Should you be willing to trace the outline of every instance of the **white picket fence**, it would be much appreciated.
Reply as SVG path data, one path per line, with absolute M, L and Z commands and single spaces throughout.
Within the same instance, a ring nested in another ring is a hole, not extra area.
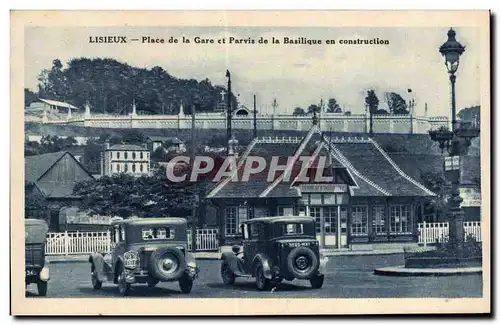
M 89 254 L 99 252 L 109 253 L 111 250 L 111 236 L 109 231 L 107 232 L 71 232 L 49 233 L 47 234 L 46 255 L 74 255 Z M 197 251 L 213 251 L 218 250 L 219 246 L 218 235 L 218 229 L 197 229 Z M 188 229 L 188 249 L 191 250 L 191 231 Z
M 46 255 L 63 255 L 84 254 L 88 254 L 98 252 L 110 252 L 111 248 L 111 242 L 110 231 L 106 232 L 72 232 L 50 233 L 47 234 Z
M 449 222 L 433 223 L 428 223 L 424 222 L 418 224 L 419 235 L 418 242 L 425 245 L 435 243 L 441 243 L 447 240 L 449 235 Z M 477 241 L 481 242 L 481 223 L 473 221 L 464 222 L 464 229 L 465 237 L 472 235 Z
M 213 251 L 219 249 L 218 229 L 197 229 L 196 242 L 196 251 Z M 188 250 L 192 251 L 191 231 L 192 230 L 188 230 Z

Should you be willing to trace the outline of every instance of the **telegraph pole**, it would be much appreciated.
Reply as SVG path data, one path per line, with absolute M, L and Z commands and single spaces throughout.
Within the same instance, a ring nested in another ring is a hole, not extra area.
M 197 223 L 197 215 L 196 215 L 199 199 L 198 193 L 193 192 L 194 199 L 192 204 L 191 225 L 191 240 L 192 252 L 196 252 L 196 247 L 197 241 L 196 243 Z M 191 164 L 191 168 L 194 168 L 194 164 L 196 153 L 196 142 L 195 119 L 195 114 L 196 112 L 194 103 L 191 106 L 192 136 L 192 145 L 191 152 L 192 150 Z
M 253 138 L 256 138 L 257 136 L 257 131 L 256 114 L 256 96 L 254 93 L 253 100 L 254 98 L 253 105 L 254 103 L 253 118 Z
M 231 121 L 232 117 L 231 106 L 231 95 L 232 97 L 231 88 L 231 76 L 229 70 L 226 71 L 226 76 L 228 79 L 228 88 L 227 109 L 227 155 L 229 156 L 230 147 L 229 142 L 231 139 L 232 135 L 232 131 L 231 129 L 232 125 Z

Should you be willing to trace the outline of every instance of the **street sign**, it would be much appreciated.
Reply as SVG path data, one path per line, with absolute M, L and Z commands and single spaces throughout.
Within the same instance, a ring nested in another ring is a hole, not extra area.
M 448 156 L 450 157 L 445 157 L 445 171 L 459 170 L 460 168 L 460 156 Z

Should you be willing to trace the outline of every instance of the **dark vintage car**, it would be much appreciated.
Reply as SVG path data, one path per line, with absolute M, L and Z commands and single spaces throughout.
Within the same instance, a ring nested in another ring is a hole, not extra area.
M 286 216 L 282 217 L 276 217 L 258 218 L 245 221 L 241 226 L 243 238 L 243 251 L 237 246 L 233 246 L 233 252 L 222 253 L 221 272 L 222 281 L 227 285 L 232 285 L 237 277 L 256 277 L 256 285 L 258 290 L 265 290 L 271 282 L 280 282 L 284 279 L 290 281 L 297 279 L 308 279 L 313 288 L 321 288 L 324 281 L 324 274 L 323 270 L 326 265 L 327 258 L 320 255 L 318 242 L 316 238 L 314 219 L 309 217 Z
M 112 254 L 92 254 L 89 259 L 91 266 L 91 278 L 94 289 L 100 289 L 104 281 L 117 284 L 119 294 L 125 296 L 129 294 L 131 284 L 138 283 L 147 283 L 148 286 L 153 287 L 159 282 L 169 282 L 178 281 L 182 293 L 190 293 L 198 271 L 195 259 L 188 251 L 187 230 L 186 220 L 181 218 L 151 218 L 149 219 L 131 219 L 114 221 L 111 226 L 112 248 Z
M 45 259 L 45 246 L 48 227 L 47 223 L 45 221 L 36 219 L 25 219 L 25 279 L 26 285 L 33 283 L 37 283 L 38 294 L 41 296 L 46 296 L 48 287 L 49 275 L 49 271 L 48 264 Z

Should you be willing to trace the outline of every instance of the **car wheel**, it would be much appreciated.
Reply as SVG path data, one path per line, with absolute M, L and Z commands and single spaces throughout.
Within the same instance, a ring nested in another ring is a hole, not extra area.
M 324 282 L 324 275 L 314 275 L 310 280 L 311 287 L 315 289 L 320 289 L 322 286 Z
M 170 281 L 179 279 L 186 270 L 186 264 L 184 254 L 180 250 L 175 247 L 165 247 L 157 250 L 152 253 L 149 259 L 149 270 L 152 276 L 157 279 L 163 281 Z
M 97 274 L 94 267 L 92 267 L 91 272 L 91 278 L 93 289 L 97 290 L 101 289 L 102 285 L 102 281 L 99 281 Z
M 118 288 L 118 292 L 120 296 L 128 296 L 130 292 L 130 284 L 126 282 L 126 277 L 124 268 L 121 265 L 117 279 Z
M 159 282 L 159 280 L 153 278 L 149 278 L 147 281 L 148 288 L 149 287 L 151 288 L 156 286 Z
M 289 254 L 287 258 L 287 266 L 289 271 L 295 278 L 300 279 L 309 279 L 315 274 L 316 274 L 319 266 L 319 262 L 317 257 L 311 249 L 307 247 L 297 247 L 292 250 Z
M 227 261 L 223 261 L 221 264 L 221 277 L 225 285 L 230 285 L 234 284 L 235 280 L 235 275 L 232 271 Z
M 180 285 L 181 292 L 187 294 L 191 292 L 193 284 L 193 279 L 186 275 L 183 275 L 179 280 L 179 287 Z
M 269 279 L 265 278 L 264 273 L 263 267 L 261 263 L 259 262 L 256 267 L 255 273 L 256 279 L 256 286 L 259 291 L 262 291 L 266 289 L 269 285 Z
M 37 283 L 38 295 L 41 296 L 46 296 L 48 287 L 48 283 L 44 281 L 40 280 L 38 280 Z

